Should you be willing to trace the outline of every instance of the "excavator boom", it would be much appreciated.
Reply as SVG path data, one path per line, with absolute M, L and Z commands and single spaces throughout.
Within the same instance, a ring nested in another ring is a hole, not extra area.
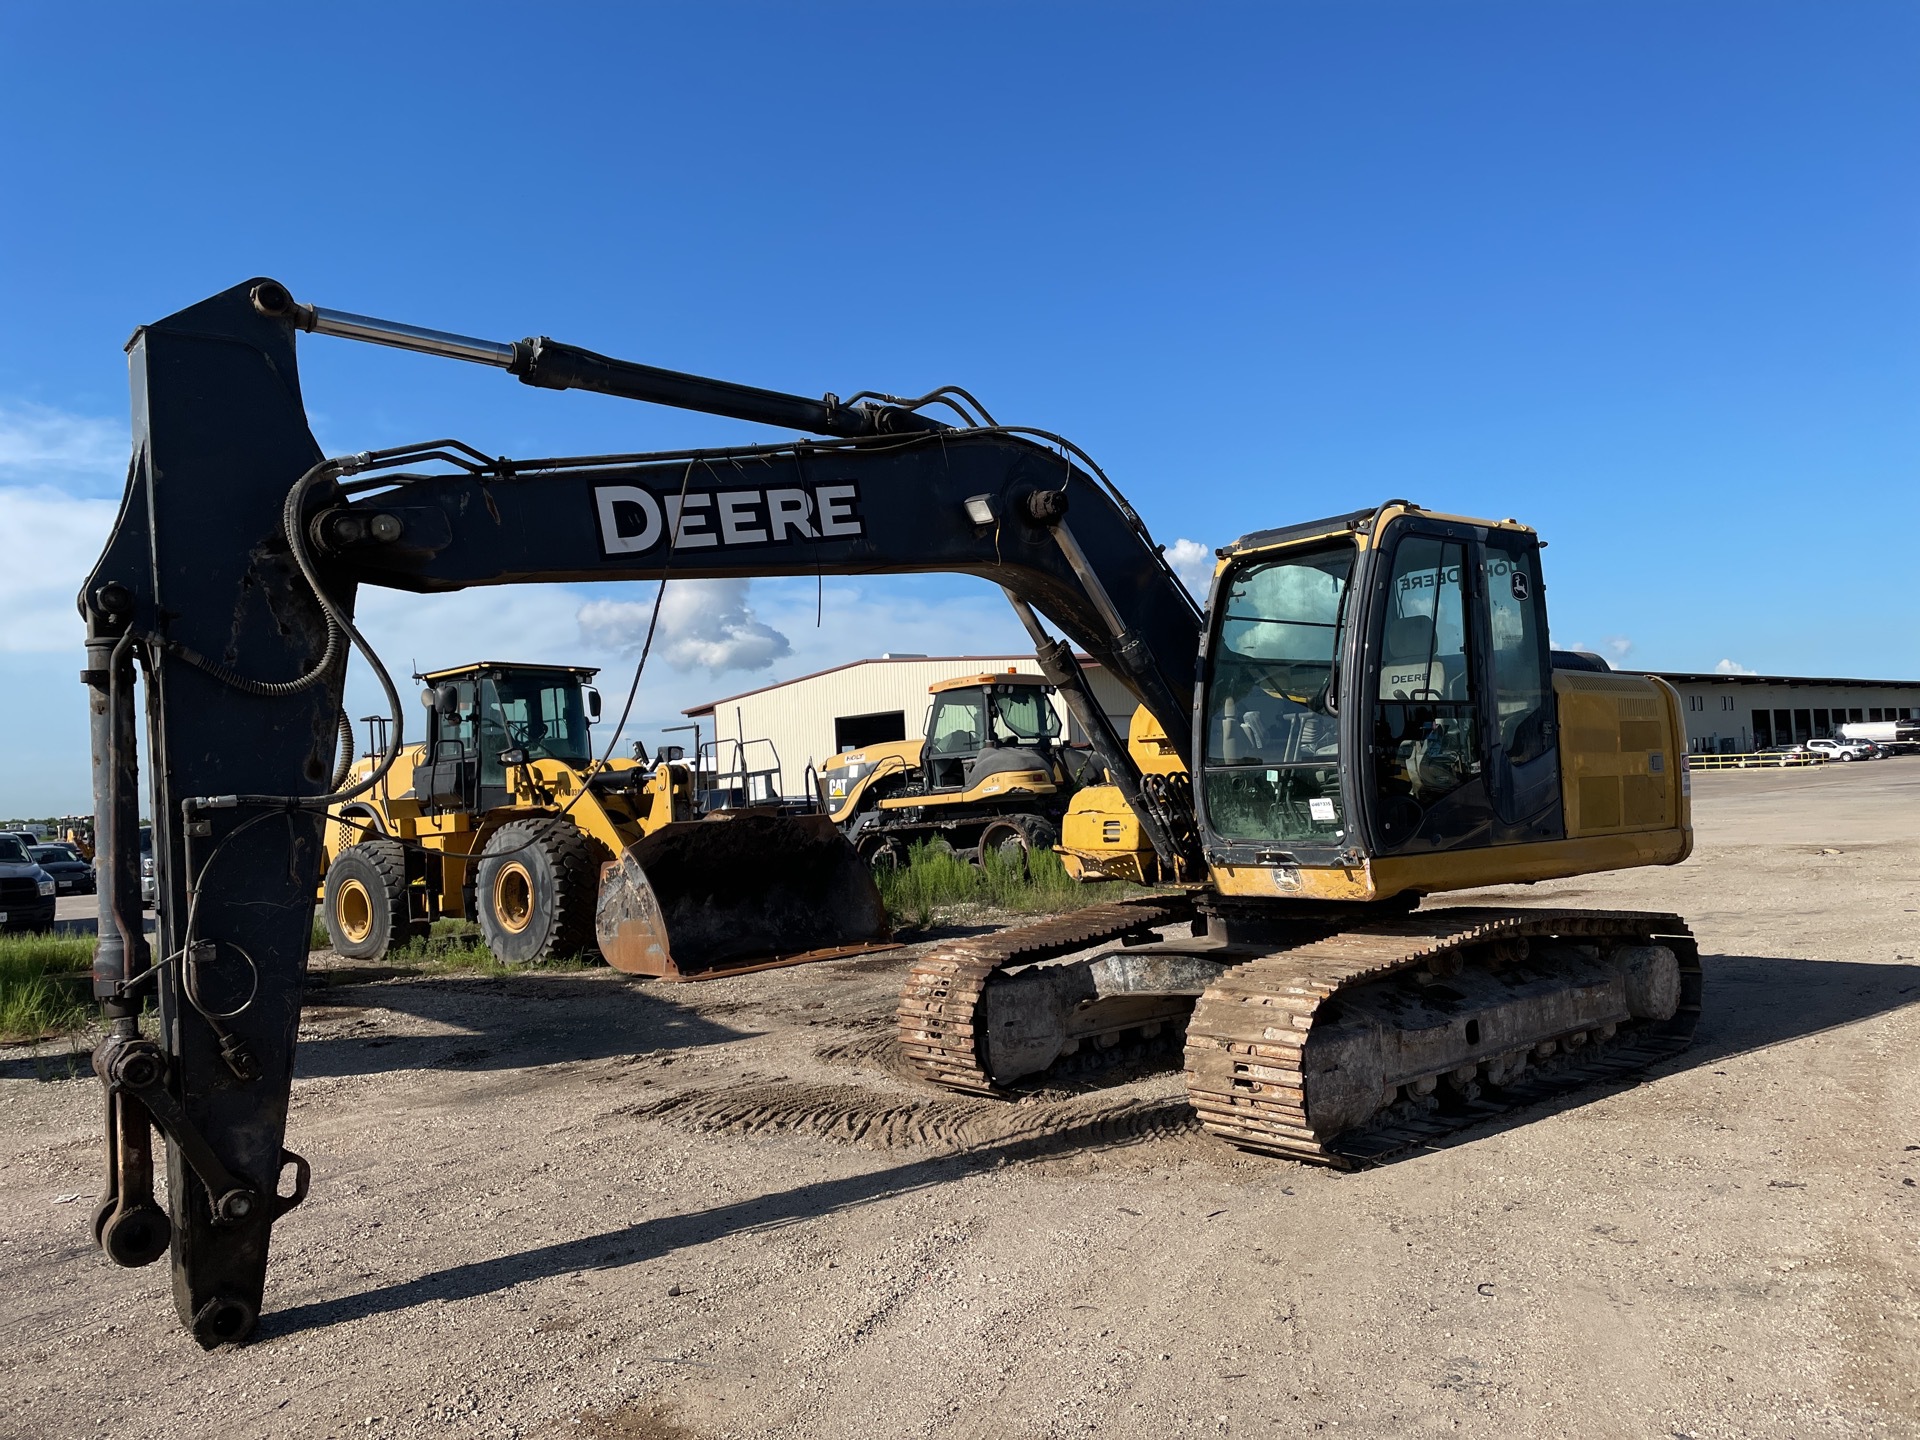
M 961 571 L 1001 584 L 1038 640 L 1051 678 L 1075 695 L 1074 645 L 1111 667 L 1172 733 L 1182 733 L 1199 634 L 1199 613 L 1130 508 L 1058 447 L 1002 427 L 947 429 L 905 405 L 817 401 L 613 360 L 544 339 L 499 344 L 301 306 L 277 282 L 256 279 L 139 329 L 129 346 L 135 453 L 115 530 L 78 599 L 86 621 L 96 809 L 101 840 L 99 948 L 93 982 L 112 1030 L 95 1057 L 109 1100 L 109 1182 L 95 1219 L 95 1239 L 121 1264 L 147 1264 L 172 1248 L 175 1300 L 183 1320 L 205 1346 L 244 1340 L 259 1316 L 271 1224 L 305 1194 L 307 1165 L 283 1146 L 310 922 L 327 807 L 352 791 L 339 759 L 341 702 L 356 592 L 366 583 L 422 592 L 521 582 Z M 668 454 L 504 461 L 449 440 L 325 461 L 306 421 L 294 348 L 301 329 L 496 365 L 539 387 L 587 389 L 810 431 L 831 438 Z M 154 950 L 141 934 L 135 668 L 144 674 L 159 918 Z M 1080 688 L 1077 699 L 1116 778 L 1128 781 L 1125 750 Z M 167 1138 L 169 1215 L 154 1202 L 153 1129 Z M 1169 813 L 1153 832 L 1176 867 L 1191 828 Z M 405 706 L 369 650 L 395 713 L 388 754 L 398 754 Z M 157 1034 L 142 1034 L 138 1016 L 156 1003 Z M 1066 632 L 1051 642 L 1039 614 Z

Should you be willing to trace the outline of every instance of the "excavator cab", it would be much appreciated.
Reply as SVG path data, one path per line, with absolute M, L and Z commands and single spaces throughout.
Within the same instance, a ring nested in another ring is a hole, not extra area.
M 1569 837 L 1556 732 L 1556 707 L 1537 539 L 1526 527 L 1441 517 L 1398 502 L 1374 511 L 1285 532 L 1256 534 L 1228 549 L 1215 589 L 1205 648 L 1204 697 L 1195 739 L 1201 770 L 1195 798 L 1212 859 L 1240 888 L 1274 889 L 1259 873 L 1295 878 L 1325 898 L 1383 899 L 1401 891 L 1440 888 L 1440 855 L 1456 889 L 1467 851 L 1487 851 L 1486 883 L 1499 883 L 1514 846 L 1546 845 Z M 1636 821 L 1678 831 L 1676 807 L 1650 801 L 1636 806 Z M 1655 735 L 1640 757 L 1656 789 L 1670 782 Z M 1617 793 L 1638 795 L 1648 786 L 1631 782 Z M 1361 876 L 1365 895 L 1349 895 Z
M 1249 536 L 1222 550 L 1202 642 L 1202 681 L 1192 734 L 1194 815 L 1211 882 L 1224 896 L 1367 904 L 1414 900 L 1423 894 L 1681 860 L 1691 845 L 1677 704 L 1660 681 L 1557 666 L 1549 645 L 1539 538 L 1520 523 L 1467 520 L 1393 500 L 1378 509 Z M 1078 796 L 1063 826 L 1069 869 L 1083 878 L 1161 878 L 1149 845 L 1101 786 Z M 1135 753 L 1144 773 L 1161 763 Z

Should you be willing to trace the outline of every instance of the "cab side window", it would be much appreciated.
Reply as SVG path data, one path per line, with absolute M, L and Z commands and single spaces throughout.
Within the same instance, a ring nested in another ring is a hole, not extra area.
M 435 712 L 436 755 L 445 755 L 439 748 L 452 742 L 457 743 L 463 756 L 472 756 L 477 736 L 476 703 L 476 684 L 470 680 L 453 682 L 458 697 L 456 712 L 451 715 Z
M 1551 675 L 1544 620 L 1544 602 L 1537 574 L 1537 549 L 1530 539 L 1496 531 L 1486 540 L 1486 588 L 1491 635 L 1495 709 L 1499 729 L 1498 746 L 1512 763 L 1519 764 L 1538 758 L 1550 748 L 1553 740 Z
M 961 698 L 941 697 L 934 711 L 928 747 L 936 754 L 973 753 L 981 747 L 985 725 L 980 699 L 972 694 Z

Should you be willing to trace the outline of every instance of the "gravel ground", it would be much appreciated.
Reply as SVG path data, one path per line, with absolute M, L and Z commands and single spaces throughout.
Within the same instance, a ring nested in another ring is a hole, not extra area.
M 1641 1083 L 1538 1109 L 1384 1169 L 1344 1176 L 1236 1154 L 1193 1128 L 1176 1074 L 1011 1103 L 948 1097 L 901 1075 L 886 1040 L 905 953 L 685 986 L 644 985 L 604 971 L 492 979 L 384 975 L 331 962 L 308 1005 L 289 1140 L 314 1163 L 312 1198 L 277 1227 L 266 1318 L 251 1346 L 204 1355 L 175 1321 L 164 1266 L 122 1272 L 95 1254 L 83 1233 L 97 1178 L 99 1089 L 52 1048 L 0 1051 L 0 1436 L 512 1436 L 541 1437 L 1355 1435 L 1794 1436 L 1920 1434 L 1920 809 L 1920 758 L 1813 770 L 1696 775 L 1699 852 L 1687 865 L 1474 896 L 1679 910 L 1703 940 L 1708 1005 L 1694 1048 Z

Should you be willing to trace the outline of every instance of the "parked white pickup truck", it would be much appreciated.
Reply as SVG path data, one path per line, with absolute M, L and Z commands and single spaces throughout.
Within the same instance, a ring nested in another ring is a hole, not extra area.
M 1847 762 L 1876 758 L 1877 752 L 1872 744 L 1861 741 L 1825 738 L 1815 738 L 1805 742 L 1809 749 L 1825 755 L 1827 759 Z

